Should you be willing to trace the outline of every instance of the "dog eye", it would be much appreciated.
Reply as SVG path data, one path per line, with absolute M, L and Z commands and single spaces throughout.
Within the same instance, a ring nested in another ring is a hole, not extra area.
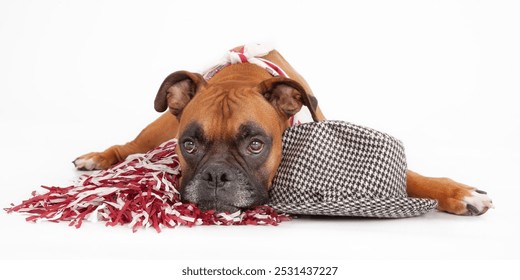
M 187 140 L 183 142 L 183 147 L 186 152 L 190 154 L 191 154 L 197 151 L 197 148 L 194 142 L 190 140 Z
M 254 140 L 249 144 L 248 149 L 248 151 L 251 153 L 256 154 L 260 153 L 263 149 L 264 147 L 264 143 L 259 140 Z

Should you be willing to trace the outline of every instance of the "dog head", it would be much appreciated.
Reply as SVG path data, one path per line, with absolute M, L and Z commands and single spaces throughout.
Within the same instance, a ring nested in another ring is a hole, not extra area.
M 178 141 L 177 150 L 182 172 L 180 190 L 183 201 L 197 204 L 200 209 L 232 212 L 263 204 L 268 201 L 268 191 L 281 160 L 282 138 L 283 131 L 287 128 L 289 118 L 298 112 L 303 105 L 315 107 L 316 103 L 314 97 L 308 95 L 299 83 L 291 79 L 280 77 L 271 78 L 258 83 L 246 81 L 225 81 L 208 84 L 200 74 L 183 71 L 178 71 L 168 76 L 161 86 L 155 100 L 155 109 L 160 112 L 168 109 L 179 119 Z

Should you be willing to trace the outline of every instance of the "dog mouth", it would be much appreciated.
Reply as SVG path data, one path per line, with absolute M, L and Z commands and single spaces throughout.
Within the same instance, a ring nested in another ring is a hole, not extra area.
M 223 212 L 232 213 L 240 210 L 244 210 L 264 204 L 268 201 L 268 197 L 267 188 L 253 183 L 242 174 L 237 172 L 231 176 L 226 177 L 235 179 L 231 180 L 225 181 L 212 180 L 203 174 L 198 174 L 184 186 L 181 186 L 181 198 L 183 202 L 192 203 L 196 204 L 201 211 L 215 210 L 217 212 Z
M 222 203 L 223 202 L 216 200 L 210 201 L 206 200 L 208 201 L 200 201 L 196 203 L 195 203 L 199 209 L 200 210 L 204 212 L 210 211 L 214 211 L 217 213 L 234 213 L 238 211 L 246 210 L 249 208 L 238 207 L 234 205 Z

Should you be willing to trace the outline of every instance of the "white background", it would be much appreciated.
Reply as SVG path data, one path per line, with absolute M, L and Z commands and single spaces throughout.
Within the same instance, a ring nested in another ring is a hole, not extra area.
M 222 56 L 227 49 L 246 43 L 260 42 L 274 45 L 308 81 L 328 118 L 344 120 L 385 131 L 401 139 L 406 145 L 409 168 L 427 175 L 448 177 L 488 191 L 497 208 L 480 217 L 460 217 L 434 212 L 421 217 L 399 220 L 329 219 L 302 219 L 284 223 L 277 227 L 216 227 L 177 228 L 157 234 L 153 229 L 133 233 L 125 227 L 107 228 L 101 224 L 85 224 L 79 231 L 64 224 L 45 223 L 29 224 L 21 215 L 0 213 L 0 259 L 138 259 L 183 259 L 194 265 L 217 260 L 233 266 L 240 260 L 251 263 L 265 261 L 282 265 L 301 260 L 392 260 L 415 259 L 456 260 L 519 259 L 519 230 L 520 118 L 518 97 L 520 93 L 520 8 L 515 1 L 181 1 L 1 1 L 0 5 L 0 204 L 2 208 L 25 199 L 41 185 L 67 186 L 79 175 L 70 163 L 76 156 L 130 140 L 158 115 L 153 109 L 153 98 L 164 77 L 176 70 L 201 70 Z M 464 275 L 494 275 L 493 269 L 483 265 L 462 269 L 452 266 L 455 272 Z M 341 261 L 346 276 L 349 268 L 348 262 Z M 170 279 L 179 276 L 179 270 L 172 269 Z M 440 268 L 429 272 L 443 274 Z

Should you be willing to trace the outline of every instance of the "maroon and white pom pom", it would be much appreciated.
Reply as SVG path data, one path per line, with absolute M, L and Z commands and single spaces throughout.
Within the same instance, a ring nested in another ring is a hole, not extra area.
M 154 227 L 159 233 L 162 227 L 205 225 L 278 225 L 280 222 L 290 220 L 290 216 L 278 214 L 269 206 L 259 206 L 250 210 L 231 213 L 216 213 L 212 211 L 202 212 L 193 204 L 181 203 L 178 188 L 178 179 L 180 174 L 178 158 L 175 152 L 176 140 L 169 140 L 146 154 L 138 154 L 129 156 L 126 160 L 108 169 L 81 176 L 74 185 L 67 187 L 53 187 L 41 186 L 48 191 L 42 194 L 33 192 L 32 197 L 18 205 L 5 209 L 8 213 L 17 212 L 30 214 L 26 221 L 46 220 L 54 222 L 69 221 L 69 225 L 79 228 L 85 219 L 92 221 L 105 221 L 107 226 L 128 225 L 135 231 L 141 227 Z

